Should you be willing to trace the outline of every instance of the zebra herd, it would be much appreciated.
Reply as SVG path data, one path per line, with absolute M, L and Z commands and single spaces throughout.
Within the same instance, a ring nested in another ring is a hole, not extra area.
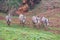
M 40 18 L 40 16 L 32 16 L 32 18 L 30 19 L 33 19 L 29 21 L 32 21 L 34 27 L 35 25 L 38 29 L 43 23 L 43 26 L 47 27 L 49 25 L 49 21 L 48 18 L 44 17 L 44 16 Z M 21 23 L 24 27 L 27 17 L 25 16 L 26 15 L 20 14 L 18 18 L 20 22 L 20 25 Z M 9 26 L 10 26 L 12 18 L 12 17 L 9 13 L 6 17 L 6 21 Z

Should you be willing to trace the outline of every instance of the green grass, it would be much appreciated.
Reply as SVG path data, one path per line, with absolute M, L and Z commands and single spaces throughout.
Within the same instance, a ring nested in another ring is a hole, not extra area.
M 23 27 L 18 24 L 13 24 L 10 26 L 6 25 L 5 21 L 3 20 L 1 21 L 0 19 L 0 39 L 5 40 L 60 40 L 60 35 L 58 34 L 54 34 L 47 31 L 42 30 L 38 30 L 34 28 L 30 28 L 27 26 Z
M 18 7 L 20 5 L 17 3 L 21 3 L 23 1 L 21 0 L 9 0 L 8 2 L 7 0 L 7 5 L 11 7 L 12 6 Z

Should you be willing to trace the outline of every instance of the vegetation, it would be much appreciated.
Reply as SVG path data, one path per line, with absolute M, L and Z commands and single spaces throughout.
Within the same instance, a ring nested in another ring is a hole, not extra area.
M 1 5 L 0 5 L 0 11 L 2 11 L 2 12 L 9 12 L 10 10 L 12 10 L 12 12 L 13 12 L 18 9 L 18 10 L 22 10 L 23 12 L 27 12 L 29 9 L 33 9 L 35 4 L 38 4 L 41 0 L 34 0 L 32 1 L 32 0 L 28 0 L 26 1 L 26 0 L 2 0 L 0 2 Z M 25 3 L 24 3 L 25 2 Z M 12 9 L 13 9 L 13 10 Z
M 7 6 L 8 4 L 11 8 L 13 6 L 18 7 L 20 5 L 21 1 L 22 0 L 10 0 L 7 2 Z
M 11 26 L 7 26 L 7 25 L 4 20 L 0 20 L 0 39 L 3 40 L 60 40 L 60 35 L 54 34 L 50 32 L 45 31 L 42 29 L 43 30 L 38 30 L 34 28 L 33 30 L 33 28 L 29 28 L 28 26 L 23 27 L 17 24 L 12 24 Z
M 0 10 L 4 12 L 7 12 L 7 10 L 11 10 L 12 6 L 14 8 L 18 8 L 20 5 L 22 1 L 23 0 L 0 0 Z

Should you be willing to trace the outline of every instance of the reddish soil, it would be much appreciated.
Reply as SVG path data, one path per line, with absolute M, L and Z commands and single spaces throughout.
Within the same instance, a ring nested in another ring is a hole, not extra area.
M 0 20 L 4 20 L 5 18 L 2 16 L 0 16 Z
M 36 14 L 39 15 L 41 18 L 43 16 L 47 17 L 49 19 L 49 23 L 50 23 L 49 27 L 55 27 L 55 28 L 60 28 L 60 16 L 58 16 L 57 14 L 60 14 L 60 8 L 58 9 L 49 10 L 45 12 L 44 13 Z M 27 22 L 26 22 L 26 25 L 31 26 L 32 27 L 31 17 L 27 17 Z M 19 24 L 19 21 L 18 18 L 13 18 L 13 22 L 12 23 L 16 24 L 16 23 Z M 60 30 L 49 30 L 51 32 L 60 34 Z M 0 16 L 0 20 L 3 20 L 4 19 L 4 17 Z M 57 15 L 57 16 L 56 15 Z

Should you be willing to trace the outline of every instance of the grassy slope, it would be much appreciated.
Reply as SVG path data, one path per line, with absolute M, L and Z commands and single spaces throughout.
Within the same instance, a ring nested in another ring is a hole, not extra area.
M 9 7 L 13 6 L 18 7 L 19 5 L 22 1 L 23 0 L 11 0 L 7 1 L 8 6 L 11 6 Z
M 33 28 L 23 27 L 17 24 L 14 24 L 9 27 L 5 24 L 5 21 L 1 21 L 0 19 L 0 39 L 5 40 L 60 40 L 60 35 L 54 34 L 46 31 L 34 29 Z

